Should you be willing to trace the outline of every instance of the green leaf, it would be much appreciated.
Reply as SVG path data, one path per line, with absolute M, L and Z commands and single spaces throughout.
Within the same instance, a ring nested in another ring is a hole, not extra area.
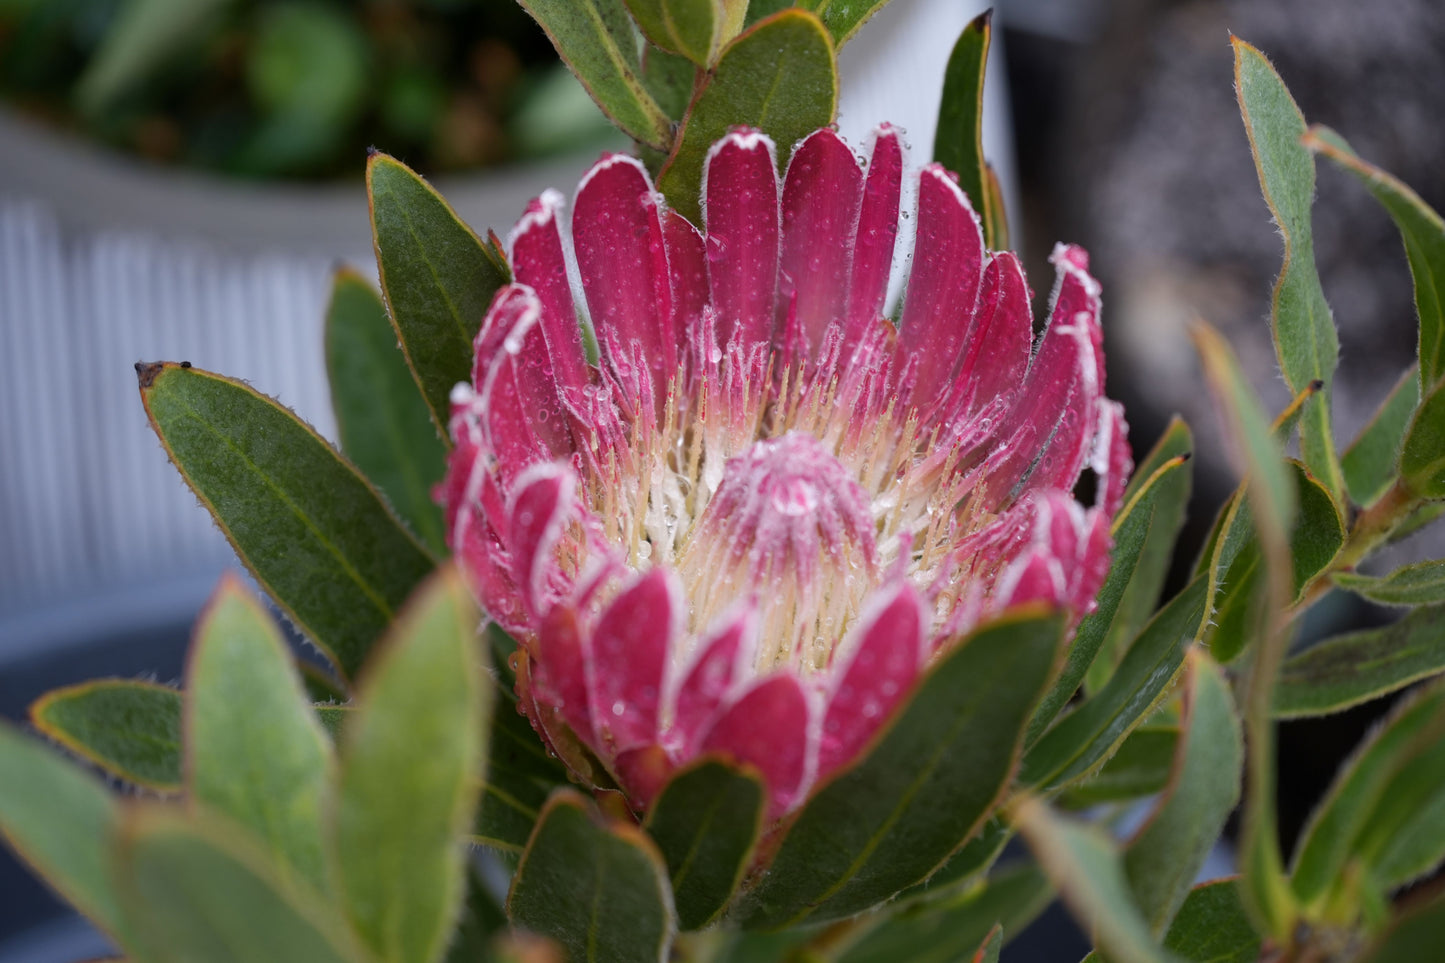
M 253 832 L 283 879 L 300 878 L 321 892 L 328 886 L 322 843 L 322 818 L 336 769 L 332 744 L 306 697 L 282 637 L 265 609 L 248 595 L 234 575 L 224 577 L 201 617 L 188 661 L 185 726 L 187 788 L 192 799 Z
M 798 0 L 797 5 L 812 11 L 818 15 L 827 28 L 836 47 L 840 48 L 855 35 L 864 23 L 890 0 Z
M 1058 722 L 1025 755 L 1019 781 L 1046 791 L 1057 789 L 1089 773 L 1110 757 L 1134 728 L 1147 717 L 1168 690 L 1180 669 L 1194 632 L 1203 617 L 1206 579 L 1199 575 L 1159 611 L 1139 635 L 1106 685 Z
M 1417 963 L 1434 958 L 1445 943 L 1445 899 L 1437 891 L 1426 898 L 1415 900 L 1393 919 L 1389 927 L 1358 957 L 1359 963 Z
M 719 760 L 704 758 L 673 775 L 653 805 L 643 826 L 664 857 L 671 883 L 678 921 L 684 930 L 701 929 L 720 914 L 741 881 L 761 831 L 765 791 L 756 773 L 741 771 Z
M 1440 630 L 1440 620 L 1445 614 L 1445 604 L 1420 608 L 1390 626 L 1351 633 L 1324 641 L 1286 660 L 1276 686 L 1274 705 L 1276 718 L 1295 718 L 1328 715 L 1368 701 L 1445 671 L 1445 637 Z
M 1396 478 L 1406 431 L 1419 401 L 1420 391 L 1416 368 L 1412 367 L 1404 374 L 1372 418 L 1343 456 L 1342 467 L 1351 497 L 1358 505 L 1367 506 L 1378 500 L 1389 488 Z
M 685 57 L 667 52 L 655 47 L 648 47 L 644 55 L 642 80 L 668 116 L 679 119 L 684 116 L 691 101 L 698 68 Z M 655 177 L 667 157 L 666 153 L 642 145 L 639 154 L 646 164 L 650 173 Z
M 985 232 L 985 245 L 992 250 L 1000 250 L 1006 239 L 998 237 L 997 224 L 1005 217 L 1001 207 L 995 211 L 996 195 L 988 185 L 990 170 L 983 153 L 982 130 L 984 84 L 990 44 L 992 9 L 979 15 L 967 24 L 953 47 L 945 72 L 935 140 L 934 160 L 959 176 L 959 184 L 980 216 Z
M 917 899 L 931 901 L 956 895 L 958 889 L 989 871 L 1012 836 L 1012 831 L 1000 816 L 994 816 L 987 823 L 925 880 L 902 891 L 896 900 L 899 904 Z
M 1020 612 L 985 625 L 938 660 L 918 684 L 899 716 L 877 737 L 867 756 L 820 787 L 796 818 L 765 877 L 743 900 L 736 914 L 746 928 L 772 929 L 851 916 L 926 878 L 983 825 L 1012 780 L 1026 723 L 1052 672 L 1062 633 L 1061 618 Z
M 30 717 L 34 725 L 48 737 L 119 778 L 151 790 L 166 792 L 179 791 L 181 779 L 181 699 L 178 691 L 152 683 L 135 680 L 106 679 L 74 685 L 49 692 L 30 706 Z
M 325 333 L 328 373 L 342 451 L 378 488 L 400 515 L 435 554 L 445 555 L 447 550 L 442 512 L 431 496 L 432 486 L 444 477 L 445 448 L 400 349 L 382 299 L 360 275 L 343 267 L 334 277 Z
M 332 856 L 337 891 L 357 933 L 382 959 L 407 963 L 435 960 L 444 949 L 464 891 L 464 854 L 461 842 L 475 805 L 486 738 L 485 723 L 492 688 L 482 685 L 478 665 L 477 614 L 458 573 L 444 568 L 417 593 L 368 666 L 360 684 L 356 708 L 344 729 Z
M 1133 639 L 1156 604 L 1190 492 L 1191 479 L 1186 450 L 1162 460 L 1126 502 L 1112 525 L 1113 546 L 1110 571 L 1098 594 L 1094 611 L 1082 621 L 1066 654 L 1065 666 L 1045 697 L 1030 723 L 1028 742 L 1031 746 L 1062 710 L 1096 662 L 1107 642 L 1112 642 L 1116 650 L 1107 652 L 1108 670 L 1112 669 L 1125 644 Z M 1183 422 L 1175 423 L 1180 430 L 1166 433 L 1159 445 L 1171 448 L 1192 443 Z M 1108 679 L 1107 671 L 1096 673 L 1100 686 Z M 1152 455 L 1141 469 L 1152 463 Z
M 519 0 L 520 4 L 541 26 L 561 57 L 613 123 L 636 140 L 658 149 L 667 149 L 671 132 L 670 121 L 641 83 L 636 38 L 623 0 Z
M 776 143 L 779 163 L 785 168 L 793 145 L 809 133 L 832 122 L 836 111 L 838 86 L 833 42 L 819 18 L 801 9 L 787 9 L 755 24 L 724 49 L 712 76 L 693 101 L 673 151 L 659 177 L 658 186 L 674 209 L 696 224 L 701 224 L 700 202 L 703 168 L 709 148 L 732 127 L 743 123 L 764 130 Z
M 1291 599 L 1298 600 L 1315 577 L 1327 569 L 1345 545 L 1345 523 L 1329 494 L 1298 462 L 1291 460 L 1287 463 L 1296 490 L 1299 513 L 1289 537 L 1289 556 L 1293 585 Z M 1221 663 L 1232 663 L 1257 635 L 1258 593 L 1262 570 L 1258 540 L 1252 537 L 1243 546 L 1218 582 L 1219 590 L 1215 598 L 1213 619 L 1201 634 L 1201 641 L 1208 645 L 1214 658 Z M 1253 515 L 1245 502 L 1235 518 L 1235 524 L 1252 525 Z
M 1401 473 L 1411 492 L 1423 498 L 1436 499 L 1445 498 L 1445 379 L 1427 391 L 1408 428 L 1402 448 L 1400 462 Z
M 513 881 L 506 908 L 515 924 L 559 942 L 572 963 L 654 963 L 666 959 L 673 935 L 671 895 L 662 859 L 647 836 L 630 824 L 601 825 L 587 802 L 575 791 L 561 789 L 548 803 Z
M 842 955 L 838 963 L 950 963 L 969 958 L 997 923 L 1011 937 L 1018 934 L 1043 911 L 1053 898 L 1053 887 L 1034 864 L 1024 861 L 1001 868 L 982 885 L 975 887 L 946 902 L 910 907 L 892 914 L 872 929 Z
M 1183 733 L 1171 779 L 1158 806 L 1125 847 L 1124 868 L 1132 893 L 1153 933 L 1162 935 L 1191 890 L 1191 886 L 1224 828 L 1225 822 L 1239 799 L 1244 753 L 1243 736 L 1229 688 L 1220 668 L 1199 649 L 1191 650 L 1184 695 Z
M 1262 941 L 1255 931 L 1241 900 L 1235 880 L 1225 879 L 1202 884 L 1190 891 L 1174 920 L 1165 939 L 1165 948 L 1189 963 L 1257 963 Z
M 1257 529 L 1261 520 L 1281 538 L 1288 531 L 1297 509 L 1296 492 L 1286 471 L 1280 446 L 1256 397 L 1227 342 L 1210 326 L 1200 322 L 1192 331 L 1208 380 L 1219 405 L 1240 473 L 1247 475 Z
M 998 963 L 1003 943 L 1003 929 L 1001 924 L 995 924 L 972 957 L 972 963 Z
M 1338 360 L 1338 336 L 1315 268 L 1310 210 L 1316 181 L 1313 158 L 1300 141 L 1306 131 L 1305 120 L 1278 74 L 1257 49 L 1234 37 L 1235 79 L 1241 113 L 1251 146 L 1264 197 L 1284 242 L 1284 261 L 1273 292 L 1273 331 L 1284 380 L 1295 395 L 1316 380 L 1322 382 L 1321 397 L 1306 410 L 1301 428 L 1301 448 L 1305 462 L 1339 503 L 1345 487 L 1330 427 L 1330 403 L 1333 374 Z
M 438 429 L 445 433 L 449 417 L 451 389 L 459 382 L 470 381 L 474 340 L 495 292 L 509 280 L 509 272 L 499 253 L 482 242 L 434 189 L 409 168 L 392 157 L 377 152 L 369 159 L 366 176 L 374 240 L 382 287 L 402 350 Z
M 1131 800 L 1161 792 L 1169 781 L 1181 731 L 1175 726 L 1151 725 L 1140 726 L 1122 742 L 1117 751 L 1090 777 L 1069 787 L 1060 797 L 1060 804 L 1072 809 L 1081 809 L 1105 803 Z
M 46 735 L 105 770 L 110 775 L 161 793 L 179 792 L 182 787 L 182 694 L 176 689 L 138 680 L 106 679 L 55 690 L 39 699 L 30 709 L 32 721 Z M 339 705 L 315 705 L 316 715 L 326 733 L 334 739 L 351 708 Z
M 504 694 L 494 700 L 486 780 L 470 834 L 475 841 L 508 852 L 521 853 L 529 839 L 541 810 L 552 788 L 569 783 L 566 772 L 546 751 L 528 722 L 519 712 L 514 701 Z
M 109 874 L 108 858 L 118 819 L 117 804 L 98 779 L 51 749 L 0 721 L 0 823 L 0 835 L 57 892 L 110 935 L 129 945 L 130 933 L 122 917 L 118 894 Z
M 1418 355 L 1420 362 L 1419 376 L 1421 388 L 1435 385 L 1445 374 L 1445 221 L 1410 188 L 1392 175 L 1358 157 L 1339 135 L 1330 129 L 1316 125 L 1305 135 L 1304 144 L 1308 149 L 1321 153 L 1357 177 L 1390 215 L 1401 233 L 1413 277 L 1419 324 Z
M 433 559 L 396 520 L 370 484 L 293 413 L 237 381 L 179 364 L 137 365 L 142 398 L 152 424 L 176 467 L 210 512 L 252 574 L 290 618 L 349 678 L 415 586 L 435 567 Z
M 1347 864 L 1358 863 L 1367 870 L 1369 878 L 1382 889 L 1401 884 L 1435 864 L 1445 853 L 1445 827 L 1440 824 L 1445 797 L 1445 690 L 1436 684 L 1406 700 L 1381 727 L 1374 730 L 1337 776 L 1334 784 L 1309 821 L 1296 852 L 1292 876 L 1292 888 L 1301 902 L 1318 906 L 1329 902 L 1330 895 L 1348 883 Z
M 1384 576 L 1378 577 L 1352 572 L 1340 572 L 1331 577 L 1334 584 L 1379 604 L 1409 607 L 1445 602 L 1445 560 L 1432 560 L 1404 566 Z
M 693 63 L 705 67 L 710 65 L 716 52 L 724 25 L 722 21 L 723 11 L 716 0 L 624 0 L 628 11 L 648 41 L 664 51 L 685 56 Z
M 227 824 L 169 807 L 150 806 L 133 809 L 122 827 L 115 868 L 127 919 L 132 923 L 146 960 L 156 963 L 361 963 L 365 958 L 334 908 L 308 888 L 286 884 L 270 862 L 235 836 Z
M 1093 934 L 1096 947 L 1114 963 L 1158 963 L 1172 958 L 1153 939 L 1148 924 L 1133 901 L 1118 852 L 1110 841 L 1094 828 L 1055 815 L 1038 799 L 1028 798 L 1016 808 L 1016 824 L 1045 872 L 1088 933 Z

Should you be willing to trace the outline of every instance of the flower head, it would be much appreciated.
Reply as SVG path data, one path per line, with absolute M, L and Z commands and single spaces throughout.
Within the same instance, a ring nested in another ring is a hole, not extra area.
M 522 705 L 543 737 L 583 777 L 614 782 L 642 809 L 677 766 L 712 752 L 755 767 L 766 781 L 772 819 L 798 806 L 821 780 L 856 757 L 934 656 L 981 620 L 1029 600 L 1086 613 L 1107 569 L 1110 528 L 1130 465 L 1121 408 L 1104 398 L 1098 290 L 1081 249 L 1059 245 L 1052 258 L 1059 274 L 1047 329 L 1034 344 L 1028 287 L 1015 254 L 987 252 L 968 198 L 938 164 L 921 171 L 913 264 L 897 324 L 882 316 L 899 221 L 903 158 L 896 131 L 879 129 L 864 167 L 835 132 L 820 129 L 798 145 L 780 185 L 772 142 L 758 131 L 736 130 L 711 148 L 705 171 L 701 230 L 667 208 L 635 158 L 607 155 L 580 182 L 568 227 L 555 191 L 533 201 L 509 238 L 515 281 L 498 292 L 477 336 L 473 381 L 453 393 L 453 454 L 442 490 L 453 548 L 486 611 L 521 642 L 517 681 Z M 1071 494 L 1086 466 L 1096 475 L 1093 505 L 1080 505 Z M 595 362 L 577 319 L 583 310 L 596 342 Z

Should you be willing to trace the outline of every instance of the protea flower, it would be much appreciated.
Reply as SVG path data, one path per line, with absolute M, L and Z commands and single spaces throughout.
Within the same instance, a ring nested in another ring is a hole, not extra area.
M 857 756 L 934 657 L 982 620 L 1029 600 L 1087 613 L 1108 566 L 1109 531 L 1130 465 L 1121 408 L 1104 398 L 1098 288 L 1080 248 L 1059 245 L 1052 257 L 1059 274 L 1048 328 L 1034 345 L 1029 290 L 1015 254 L 986 252 L 977 217 L 951 174 L 934 164 L 920 173 L 915 252 L 898 323 L 882 316 L 899 221 L 902 151 L 896 131 L 878 130 L 865 169 L 835 132 L 820 129 L 799 144 L 779 185 L 774 144 L 758 131 L 735 130 L 712 147 L 706 163 L 700 228 L 667 207 L 636 158 L 605 155 L 579 183 L 567 234 L 561 196 L 551 190 L 532 202 L 508 239 L 515 280 L 497 293 L 477 336 L 473 384 L 455 389 L 451 427 L 455 445 L 443 491 L 453 548 L 486 612 L 519 640 L 518 697 L 539 733 L 584 779 L 617 785 L 643 810 L 672 770 L 708 752 L 757 768 L 767 785 L 770 820 L 794 810 L 822 780 Z M 1086 466 L 1096 475 L 1091 507 L 1071 495 Z M 596 362 L 577 318 L 584 309 L 596 342 Z

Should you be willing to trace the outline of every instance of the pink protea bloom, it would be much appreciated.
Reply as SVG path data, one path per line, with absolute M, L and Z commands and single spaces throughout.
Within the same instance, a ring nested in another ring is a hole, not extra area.
M 1082 249 L 1059 245 L 1052 258 L 1059 274 L 1048 329 L 1034 344 L 1028 287 L 1015 254 L 986 252 L 976 215 L 951 174 L 933 164 L 920 173 L 915 253 L 898 324 L 882 316 L 898 225 L 903 162 L 899 134 L 886 126 L 877 131 L 865 168 L 835 132 L 820 129 L 798 145 L 780 185 L 772 142 L 758 131 L 736 130 L 711 148 L 705 168 L 702 230 L 665 206 L 640 162 L 626 155 L 604 156 L 579 183 L 567 236 L 561 196 L 550 191 L 532 202 L 508 240 L 515 281 L 498 292 L 477 336 L 473 381 L 453 393 L 453 454 L 442 490 L 453 548 L 486 612 L 519 640 L 518 697 L 540 735 L 586 780 L 619 785 L 637 809 L 645 808 L 674 769 L 710 753 L 754 767 L 766 780 L 770 820 L 795 809 L 823 779 L 856 758 L 933 658 L 978 622 L 1026 601 L 1087 613 L 1108 567 L 1109 532 L 1130 466 L 1121 408 L 1104 398 L 1098 289 Z M 1071 494 L 1086 466 L 1096 474 L 1093 505 L 1080 505 Z M 584 306 L 601 360 L 590 362 L 578 318 Z

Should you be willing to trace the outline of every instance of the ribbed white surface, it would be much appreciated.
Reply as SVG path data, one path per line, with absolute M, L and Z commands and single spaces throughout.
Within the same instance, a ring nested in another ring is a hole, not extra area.
M 277 397 L 326 434 L 334 433 L 322 357 L 322 323 L 330 264 L 325 259 L 222 253 L 201 244 L 123 233 L 66 234 L 39 202 L 0 200 L 0 511 L 0 612 L 10 612 L 122 582 L 161 580 L 228 561 L 229 548 L 167 460 L 145 418 L 132 365 L 137 360 L 185 360 L 250 381 L 259 390 Z

